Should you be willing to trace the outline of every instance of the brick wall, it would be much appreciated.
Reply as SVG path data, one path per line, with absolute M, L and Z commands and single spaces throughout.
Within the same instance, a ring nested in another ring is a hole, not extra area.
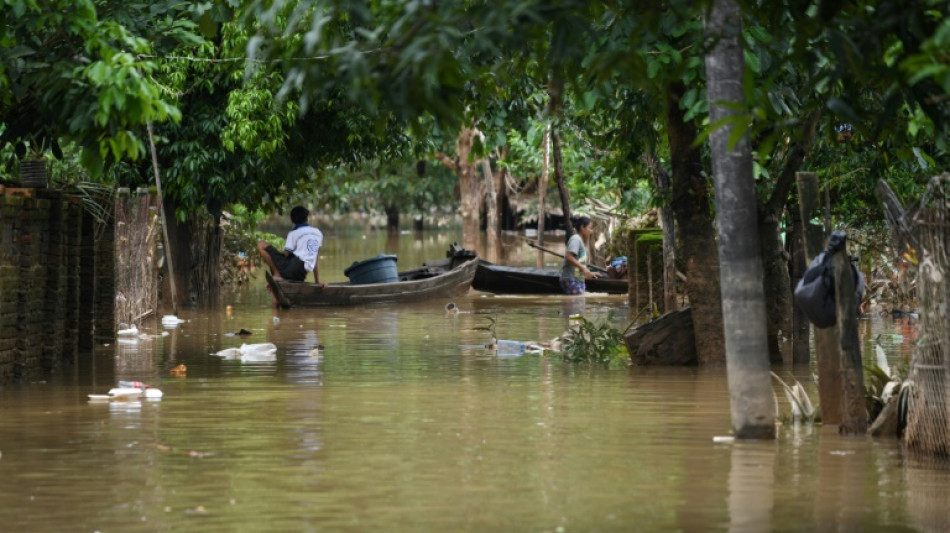
M 96 314 L 95 325 L 102 328 L 95 337 L 106 340 L 114 338 L 112 305 L 113 295 L 108 291 L 113 285 L 112 244 L 110 231 L 86 232 L 87 217 L 79 201 L 54 190 L 24 189 L 5 189 L 0 196 L 0 383 L 20 382 L 39 378 L 76 363 L 79 356 L 79 340 L 86 336 L 90 340 L 95 330 L 92 316 Z M 86 294 L 87 304 L 84 310 L 80 294 Z M 83 268 L 100 265 L 91 272 Z M 97 261 L 97 256 L 106 257 L 105 261 Z M 103 229 L 113 226 L 108 222 Z

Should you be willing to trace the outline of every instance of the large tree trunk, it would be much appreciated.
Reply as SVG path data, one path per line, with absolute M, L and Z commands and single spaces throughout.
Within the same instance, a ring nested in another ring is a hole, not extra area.
M 561 154 L 560 139 L 557 130 L 552 130 L 551 139 L 552 137 L 553 158 L 555 173 L 555 177 L 561 199 L 566 235 L 567 240 L 574 234 L 574 230 L 572 222 L 572 214 L 570 206 L 570 199 L 569 192 L 566 186 L 563 170 Z
M 550 125 L 546 125 L 542 139 L 542 163 L 541 172 L 538 183 L 538 221 L 537 228 L 539 245 L 543 247 L 545 244 L 544 240 L 546 204 L 545 203 L 549 178 L 550 135 Z M 536 266 L 539 268 L 544 268 L 544 252 L 538 249 Z
M 752 159 L 747 136 L 743 135 L 733 146 L 731 138 L 735 126 L 727 123 L 713 129 L 710 139 L 716 197 L 720 271 L 730 274 L 721 279 L 722 302 L 732 422 L 736 438 L 775 438 L 773 394 L 768 357 L 761 252 L 756 225 L 757 218 L 755 186 L 752 170 Z M 707 87 L 711 123 L 715 124 L 739 113 L 734 107 L 742 102 L 743 57 L 739 39 L 741 28 L 740 12 L 735 0 L 714 0 L 706 21 L 706 36 L 715 44 L 706 57 Z
M 392 232 L 399 232 L 400 211 L 398 205 L 390 204 L 384 207 L 387 221 L 387 231 Z
M 463 238 L 463 247 L 472 250 L 476 250 L 479 242 L 480 227 L 481 183 L 477 175 L 475 164 L 470 158 L 475 130 L 470 128 L 463 128 L 460 132 L 457 147 L 457 160 L 461 197 L 461 207 Z
M 793 144 L 787 154 L 782 170 L 777 179 L 770 198 L 758 207 L 758 218 L 764 278 L 769 353 L 771 362 L 782 362 L 780 336 L 791 335 L 793 330 L 793 318 L 792 287 L 788 265 L 788 254 L 781 241 L 781 230 L 780 223 L 786 208 L 792 188 L 795 183 L 795 176 L 810 148 L 820 116 L 820 112 L 813 112 L 803 120 L 801 135 Z
M 677 82 L 667 88 L 667 130 L 670 149 L 672 198 L 670 203 L 676 222 L 676 255 L 684 265 L 686 276 L 684 287 L 691 307 L 698 359 L 700 364 L 721 363 L 725 362 L 718 254 L 709 200 L 709 189 L 703 170 L 700 152 L 694 145 L 698 133 L 694 123 L 684 121 L 679 102 L 686 89 L 684 84 Z
M 169 199 L 165 199 L 166 218 L 169 242 L 165 247 L 165 253 L 171 255 L 174 266 L 175 286 L 178 292 L 175 296 L 178 305 L 187 305 L 203 307 L 214 307 L 219 304 L 220 288 L 220 263 L 222 243 L 222 237 L 219 220 L 206 213 L 190 213 L 184 222 L 179 222 L 175 214 L 175 202 Z
M 458 176 L 460 196 L 460 211 L 462 219 L 463 247 L 476 251 L 478 247 L 480 228 L 481 188 L 481 182 L 478 178 L 475 164 L 470 158 L 474 136 L 477 132 L 472 128 L 461 128 L 457 143 L 456 158 L 452 159 L 442 153 L 435 154 L 437 158 L 447 167 L 455 171 Z
M 781 363 L 783 358 L 780 343 L 781 337 L 791 334 L 792 305 L 788 267 L 788 257 L 781 239 L 780 220 L 775 214 L 759 218 L 758 224 L 763 274 L 763 286 L 766 310 L 767 344 L 770 363 Z
M 167 303 L 176 302 L 178 306 L 195 304 L 189 285 L 190 273 L 192 263 L 191 252 L 191 238 L 193 230 L 189 220 L 180 223 L 175 215 L 177 204 L 173 199 L 164 198 L 164 209 L 166 214 L 165 221 L 167 225 L 167 234 L 168 242 L 164 243 L 164 252 L 174 267 L 172 272 L 166 271 L 166 275 L 170 275 L 172 290 L 178 292 L 169 295 L 168 299 L 163 299 Z M 166 263 L 170 263 L 167 258 Z
M 486 228 L 486 251 L 485 258 L 491 262 L 498 262 L 498 258 L 500 253 L 500 238 L 499 220 L 497 196 L 497 183 L 488 158 L 481 159 L 481 164 L 486 192 L 486 217 L 487 221 Z
M 676 292 L 675 238 L 675 228 L 673 211 L 669 204 L 665 203 L 659 208 L 659 221 L 662 232 L 663 266 L 663 313 L 669 312 L 677 309 Z M 657 156 L 649 155 L 648 162 L 657 192 L 658 196 L 665 199 L 669 197 L 671 187 L 670 176 L 660 165 Z
M 807 266 L 807 259 L 804 243 L 804 231 L 797 199 L 794 205 L 789 205 L 788 214 L 792 230 L 787 236 L 787 245 L 790 258 L 790 283 L 789 292 L 803 276 Z M 810 349 L 809 345 L 810 333 L 810 325 L 804 312 L 796 306 L 793 306 L 792 328 L 791 332 L 792 348 L 792 361 L 794 365 L 801 365 L 810 363 Z
M 223 237 L 220 225 L 220 218 L 202 212 L 190 215 L 194 220 L 194 226 L 197 230 L 193 236 L 191 247 L 194 266 L 192 272 L 192 290 L 196 297 L 197 305 L 202 308 L 214 308 L 220 305 L 221 270 L 220 266 Z

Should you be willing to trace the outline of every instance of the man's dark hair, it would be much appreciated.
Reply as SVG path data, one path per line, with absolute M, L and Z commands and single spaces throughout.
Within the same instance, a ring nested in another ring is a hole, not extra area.
M 291 221 L 295 224 L 300 224 L 307 223 L 309 215 L 309 211 L 305 208 L 301 206 L 295 206 L 291 211 L 290 215 Z

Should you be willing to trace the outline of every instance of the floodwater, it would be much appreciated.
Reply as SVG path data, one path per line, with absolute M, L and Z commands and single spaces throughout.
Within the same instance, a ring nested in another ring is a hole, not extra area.
M 949 529 L 950 470 L 908 459 L 893 439 L 842 438 L 817 426 L 781 425 L 776 442 L 719 443 L 712 440 L 731 431 L 725 369 L 628 368 L 573 365 L 532 355 L 501 359 L 486 349 L 492 316 L 498 338 L 545 341 L 565 331 L 572 313 L 602 321 L 612 312 L 616 326 L 625 327 L 629 314 L 623 297 L 497 297 L 474 292 L 453 301 L 462 312 L 447 315 L 444 301 L 332 310 L 273 310 L 261 279 L 229 300 L 232 310 L 180 311 L 185 323 L 161 336 L 102 345 L 74 369 L 43 382 L 0 388 L 0 531 L 533 531 L 542 532 L 673 531 L 937 531 Z M 325 281 L 339 280 L 348 263 L 380 253 L 398 253 L 401 268 L 444 254 L 451 234 L 386 236 L 329 233 L 321 264 Z M 878 318 L 861 321 L 866 351 L 878 340 L 894 364 L 911 352 L 914 329 Z M 160 402 L 89 402 L 88 395 L 106 393 L 119 380 L 144 380 L 165 392 Z M 243 362 L 211 355 L 222 349 L 263 341 L 278 346 L 274 361 Z M 799 378 L 817 400 L 811 368 L 783 367 L 777 373 Z M 186 364 L 187 374 L 175 378 L 169 370 Z M 143 325 L 147 333 L 160 334 L 160 323 Z M 253 333 L 245 338 L 228 335 L 243 328 Z M 779 409 L 789 411 L 779 390 Z M 520 257 L 533 265 L 534 252 Z

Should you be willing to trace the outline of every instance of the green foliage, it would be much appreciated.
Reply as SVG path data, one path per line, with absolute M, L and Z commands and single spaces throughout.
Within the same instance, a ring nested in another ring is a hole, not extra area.
M 441 166 L 406 160 L 389 161 L 367 160 L 360 164 L 326 167 L 314 173 L 312 185 L 304 196 L 311 196 L 315 204 L 336 212 L 365 211 L 378 213 L 390 208 L 396 208 L 399 212 L 416 215 L 424 215 L 434 208 L 452 206 L 456 203 L 454 189 L 457 179 L 449 170 Z
M 125 2 L 56 0 L 42 3 L 23 0 L 12 0 L 0 4 L 0 15 L 6 23 L 0 35 L 0 122 L 6 126 L 0 134 L 0 142 L 14 145 L 20 157 L 25 150 L 61 155 L 60 143 L 73 141 L 82 152 L 81 161 L 95 174 L 100 174 L 105 166 L 126 157 L 136 159 L 145 153 L 142 132 L 145 123 L 179 119 L 181 114 L 153 78 L 157 65 L 152 59 L 157 41 L 163 38 L 169 41 L 194 41 L 193 26 L 181 16 L 184 6 L 178 3 L 129 4 Z
M 629 364 L 629 357 L 624 344 L 623 333 L 611 325 L 613 318 L 612 312 L 602 321 L 590 321 L 583 317 L 568 330 L 561 355 L 564 360 L 572 363 Z
M 262 261 L 256 249 L 257 241 L 263 240 L 279 246 L 282 241 L 281 237 L 269 233 L 258 231 L 258 225 L 268 216 L 262 210 L 251 210 L 240 204 L 231 204 L 222 214 L 222 253 L 221 258 L 222 282 L 234 286 L 241 285 L 250 281 L 250 266 L 261 267 Z

